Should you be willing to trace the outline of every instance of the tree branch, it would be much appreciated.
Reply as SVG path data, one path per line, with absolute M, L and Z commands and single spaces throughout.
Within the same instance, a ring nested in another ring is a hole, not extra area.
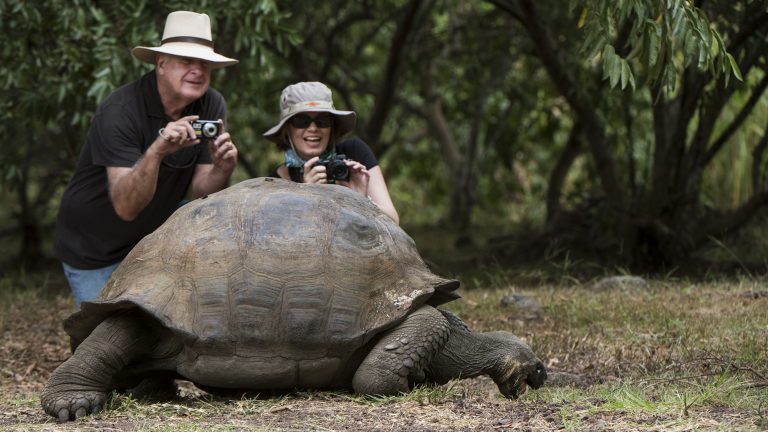
M 519 0 L 523 17 L 522 24 L 538 49 L 537 53 L 556 87 L 565 98 L 578 117 L 578 121 L 582 123 L 587 137 L 588 145 L 604 190 L 611 205 L 616 210 L 624 210 L 625 195 L 618 180 L 615 164 L 608 149 L 608 142 L 603 124 L 596 114 L 594 105 L 578 84 L 568 73 L 566 68 L 558 54 L 548 29 L 543 26 L 539 18 L 532 0 Z M 506 4 L 511 5 L 511 0 L 505 0 Z M 499 3 L 504 0 L 494 0 Z
M 736 85 L 725 87 L 721 78 L 707 99 L 699 104 L 699 118 L 695 133 L 674 179 L 674 189 L 678 194 L 692 196 L 698 193 L 700 178 L 704 169 L 711 161 L 726 142 L 728 137 L 733 134 L 739 125 L 733 123 L 734 129 L 727 131 L 729 135 L 720 135 L 726 140 L 712 144 L 711 136 L 716 123 L 728 100 L 736 90 Z M 750 70 L 759 59 L 765 49 L 765 43 L 758 39 L 755 44 L 748 46 L 741 59 L 739 66 L 744 76 L 748 75 Z M 687 127 L 682 126 L 690 124 L 694 111 L 690 111 L 690 105 L 682 110 L 678 128 L 679 133 L 677 139 L 684 139 L 687 132 Z M 704 88 L 699 86 L 704 81 L 698 82 L 706 76 L 689 68 L 690 72 L 686 72 L 686 77 L 694 77 L 696 84 L 695 92 L 697 100 L 702 98 Z M 739 124 L 745 120 L 736 118 Z M 746 114 L 754 108 L 750 107 Z M 689 94 L 685 90 L 683 94 Z
M 352 13 L 338 20 L 331 30 L 328 33 L 326 39 L 326 51 L 328 55 L 323 56 L 325 61 L 321 69 L 320 76 L 324 77 L 328 76 L 335 62 L 336 56 L 330 54 L 337 51 L 337 38 L 345 34 L 343 30 L 350 27 L 356 22 L 369 20 L 373 17 L 367 8 L 356 13 Z M 369 37 L 365 40 L 371 40 Z
M 695 231 L 694 245 L 701 245 L 709 236 L 720 237 L 732 233 L 742 227 L 759 210 L 768 203 L 768 191 L 764 190 L 763 191 L 753 194 L 751 198 L 745 202 L 734 211 L 716 217 L 712 217 L 703 224 L 701 229 Z
M 406 49 L 407 40 L 414 29 L 414 24 L 422 2 L 418 0 L 411 0 L 404 10 L 403 17 L 395 32 L 391 43 L 383 80 L 375 98 L 375 105 L 365 128 L 365 138 L 376 153 L 378 147 L 381 133 L 388 114 L 392 107 L 400 71 Z M 431 7 L 431 1 L 427 7 Z
M 753 151 L 752 176 L 752 180 L 753 190 L 759 190 L 765 188 L 765 185 L 761 185 L 763 174 L 761 168 L 764 153 L 768 145 L 768 131 L 765 131 L 760 141 Z
M 509 0 L 487 0 L 487 1 L 503 11 L 510 15 L 519 22 L 523 22 L 524 20 L 523 16 L 516 4 Z
M 709 148 L 700 165 L 705 167 L 716 155 L 724 145 L 749 116 L 760 99 L 768 86 L 768 74 L 766 74 L 754 89 L 749 99 L 734 119 Z
M 553 170 L 550 175 L 548 182 L 548 187 L 546 195 L 546 222 L 548 223 L 554 220 L 561 209 L 560 200 L 562 193 L 563 186 L 569 170 L 576 158 L 581 152 L 581 141 L 582 127 L 580 123 L 576 122 L 573 126 L 570 132 L 569 138 L 563 150 L 560 154 Z
M 755 17 L 742 28 L 739 31 L 731 40 L 727 48 L 728 53 L 734 53 L 752 36 L 764 26 L 768 25 L 768 11 L 762 10 L 759 6 L 755 9 L 759 11 Z
M 438 91 L 435 87 L 434 81 L 428 75 L 424 81 L 424 104 L 421 110 L 422 114 L 433 131 L 442 149 L 442 153 L 450 172 L 458 172 L 461 158 L 457 143 L 450 127 L 449 122 L 445 119 Z M 455 177 L 450 176 L 452 180 Z

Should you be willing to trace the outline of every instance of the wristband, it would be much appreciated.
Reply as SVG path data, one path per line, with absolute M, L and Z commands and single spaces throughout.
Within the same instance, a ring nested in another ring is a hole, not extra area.
M 164 128 L 160 128 L 158 131 L 158 136 L 162 138 L 163 140 L 168 141 L 168 137 L 167 139 L 163 134 Z

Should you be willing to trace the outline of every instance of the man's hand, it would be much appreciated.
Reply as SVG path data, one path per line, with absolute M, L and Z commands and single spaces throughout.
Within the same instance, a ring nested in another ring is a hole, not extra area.
M 232 141 L 231 136 L 228 132 L 223 132 L 218 138 L 208 144 L 212 160 L 212 164 L 197 164 L 192 182 L 192 190 L 195 197 L 198 197 L 217 192 L 227 187 L 229 183 L 231 175 L 237 163 L 238 150 Z
M 200 116 L 194 115 L 183 117 L 175 121 L 169 123 L 159 131 L 159 136 L 153 144 L 154 149 L 161 158 L 176 152 L 182 148 L 194 145 L 199 144 L 200 140 L 196 138 L 195 132 L 191 124 L 192 121 L 197 120 Z
M 163 158 L 183 148 L 197 144 L 201 141 L 196 138 L 195 132 L 191 125 L 191 121 L 198 119 L 198 115 L 184 117 L 169 123 L 159 131 L 159 135 L 136 164 L 132 167 L 107 167 L 110 200 L 117 215 L 125 221 L 132 221 L 152 200 L 156 191 L 160 164 Z
M 238 151 L 228 132 L 224 132 L 214 141 L 209 144 L 209 148 L 214 168 L 225 173 L 231 174 L 237 163 Z

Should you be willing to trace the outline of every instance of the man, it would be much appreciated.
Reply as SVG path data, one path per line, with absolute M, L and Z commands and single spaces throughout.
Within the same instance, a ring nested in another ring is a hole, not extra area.
M 98 107 L 74 174 L 63 195 L 58 217 L 53 253 L 61 261 L 78 309 L 81 302 L 94 299 L 119 263 L 144 236 L 153 231 L 167 219 L 185 197 L 190 186 L 194 198 L 218 191 L 226 187 L 237 162 L 237 151 L 229 133 L 225 132 L 226 104 L 220 93 L 209 87 L 211 70 L 228 66 L 238 62 L 214 52 L 209 16 L 178 10 L 167 16 L 161 47 L 135 47 L 131 53 L 141 61 L 154 64 L 156 68 L 136 81 L 117 89 Z M 222 120 L 217 139 L 197 140 L 191 121 L 198 120 Z

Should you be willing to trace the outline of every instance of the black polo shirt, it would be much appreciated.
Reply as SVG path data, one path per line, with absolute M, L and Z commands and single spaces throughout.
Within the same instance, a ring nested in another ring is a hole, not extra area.
M 211 164 L 211 158 L 206 144 L 188 147 L 164 158 L 160 168 L 155 195 L 146 208 L 131 222 L 124 221 L 117 216 L 109 198 L 106 167 L 133 167 L 158 136 L 158 130 L 171 121 L 165 114 L 157 88 L 155 71 L 151 71 L 139 79 L 116 90 L 98 107 L 73 176 L 63 194 L 57 221 L 53 252 L 58 259 L 76 268 L 89 269 L 104 267 L 122 260 L 136 243 L 163 223 L 173 212 L 184 197 L 190 185 L 196 164 Z M 226 120 L 226 104 L 221 94 L 210 88 L 203 96 L 185 109 L 183 115 L 199 115 L 201 119 L 214 120 L 220 118 Z

